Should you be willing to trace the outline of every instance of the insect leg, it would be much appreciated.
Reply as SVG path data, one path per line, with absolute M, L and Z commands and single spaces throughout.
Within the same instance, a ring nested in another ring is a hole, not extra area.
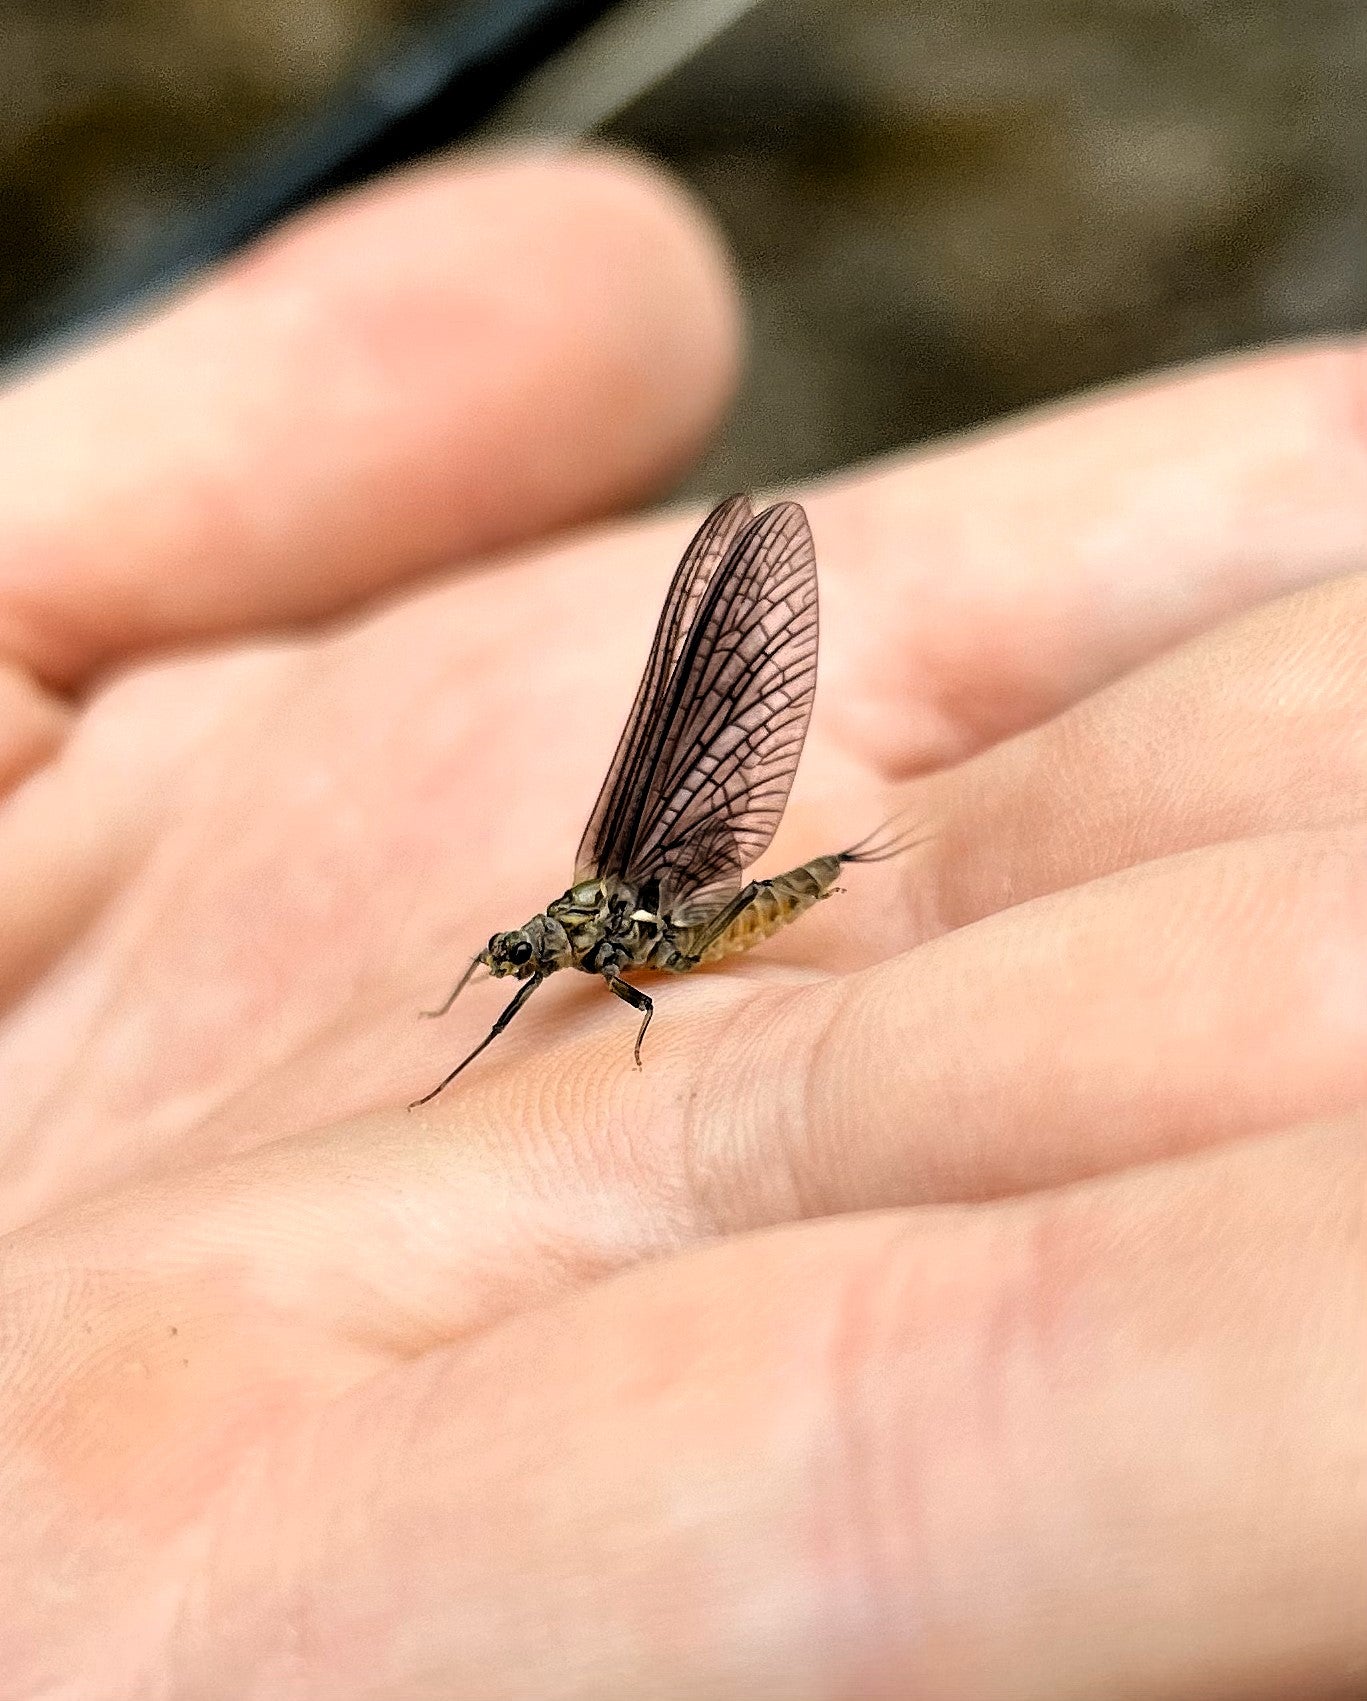
M 729 928 L 732 924 L 753 902 L 760 890 L 761 882 L 751 881 L 744 886 L 728 904 L 705 924 L 695 930 L 690 941 L 690 956 L 695 958 L 701 956 L 705 950 Z
M 435 1098 L 506 1028 L 534 991 L 541 983 L 543 976 L 535 975 L 524 982 L 514 997 L 498 1018 L 488 1034 L 433 1090 L 408 1105 L 409 1110 L 417 1108 Z
M 614 975 L 604 975 L 609 988 L 614 994 L 637 1010 L 645 1012 L 634 1046 L 634 1056 L 637 1067 L 641 1067 L 641 1046 L 653 1015 L 653 1001 L 645 992 Z
M 419 1013 L 423 1018 L 438 1018 L 446 1014 L 469 982 L 476 970 L 480 965 L 482 953 L 477 953 L 463 974 L 461 978 L 445 1002 L 435 1010 L 424 1010 Z

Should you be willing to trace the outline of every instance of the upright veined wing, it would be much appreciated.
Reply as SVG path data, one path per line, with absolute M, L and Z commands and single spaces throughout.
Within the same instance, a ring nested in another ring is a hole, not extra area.
M 612 839 L 603 842 L 599 867 L 639 884 L 659 880 L 661 909 L 681 921 L 697 920 L 712 912 L 738 888 L 743 871 L 769 844 L 780 822 L 805 737 L 815 691 L 818 619 L 814 549 L 804 511 L 794 503 L 781 503 L 765 511 L 740 531 L 697 598 L 695 613 L 652 709 L 633 779 Z
M 818 604 L 814 548 L 805 514 L 796 503 L 783 503 L 766 510 L 745 529 L 711 579 L 671 682 L 668 724 L 625 874 L 640 883 L 654 875 L 661 883 L 661 905 L 681 922 L 706 917 L 738 889 L 743 871 L 767 849 L 782 816 L 804 743 L 815 692 L 818 636 Z
M 716 569 L 735 540 L 754 517 L 747 497 L 737 494 L 719 504 L 704 521 L 685 550 L 668 592 L 633 706 L 578 849 L 574 879 L 576 883 L 603 873 L 624 873 L 626 858 L 620 850 L 635 818 L 635 808 L 656 758 L 656 735 L 661 727 L 666 696 L 701 600 Z

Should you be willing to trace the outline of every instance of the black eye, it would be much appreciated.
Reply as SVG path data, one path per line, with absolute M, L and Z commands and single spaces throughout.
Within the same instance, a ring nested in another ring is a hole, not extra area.
M 510 950 L 509 954 L 510 960 L 517 965 L 525 964 L 532 957 L 532 947 L 527 941 L 521 941 Z

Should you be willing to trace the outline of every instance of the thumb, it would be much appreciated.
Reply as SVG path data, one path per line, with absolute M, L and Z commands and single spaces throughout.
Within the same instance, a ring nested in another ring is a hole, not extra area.
M 731 285 L 714 237 L 675 191 L 636 165 L 600 157 L 566 160 L 502 158 L 429 168 L 307 215 L 168 311 L 0 396 L 0 655 L 60 689 L 138 650 L 326 614 L 411 574 L 610 509 L 644 494 L 689 457 L 714 419 L 734 374 L 736 327 Z

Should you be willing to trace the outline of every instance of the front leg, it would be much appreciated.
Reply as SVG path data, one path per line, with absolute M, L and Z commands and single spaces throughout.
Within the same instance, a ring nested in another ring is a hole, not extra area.
M 431 1091 L 408 1105 L 410 1111 L 426 1104 L 443 1092 L 468 1065 L 478 1056 L 504 1031 L 545 977 L 540 974 L 534 974 L 521 984 L 519 990 L 497 1019 L 487 1036 Z
M 610 990 L 618 997 L 639 1011 L 644 1011 L 644 1016 L 633 1047 L 636 1066 L 641 1067 L 641 1046 L 653 1015 L 653 1002 L 647 994 L 635 986 L 620 978 L 615 972 L 604 971 L 604 978 Z

